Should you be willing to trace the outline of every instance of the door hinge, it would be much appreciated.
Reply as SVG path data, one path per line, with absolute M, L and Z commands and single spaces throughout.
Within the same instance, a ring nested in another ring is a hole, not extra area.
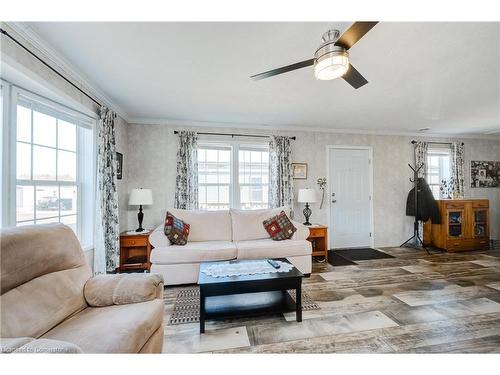
M 368 159 L 369 163 L 370 166 L 371 163 L 371 159 Z
M 372 232 L 371 233 L 370 231 L 369 236 L 372 237 Z
M 369 196 L 369 200 L 371 201 L 372 200 L 372 196 L 370 194 Z

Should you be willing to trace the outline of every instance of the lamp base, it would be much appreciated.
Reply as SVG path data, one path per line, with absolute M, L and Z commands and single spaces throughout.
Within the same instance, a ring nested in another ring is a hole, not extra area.
M 304 208 L 303 213 L 306 219 L 306 221 L 302 224 L 309 226 L 313 224 L 309 222 L 309 219 L 312 213 L 311 209 L 309 207 L 309 203 L 306 203 Z
M 141 232 L 145 230 L 146 229 L 142 228 L 142 224 L 144 215 L 142 211 L 142 205 L 140 205 L 139 209 L 138 218 L 139 226 L 136 230 L 136 232 Z

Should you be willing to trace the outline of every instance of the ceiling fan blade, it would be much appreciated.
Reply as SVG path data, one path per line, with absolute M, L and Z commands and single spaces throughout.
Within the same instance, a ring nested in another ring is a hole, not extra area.
M 275 69 L 265 72 L 251 76 L 250 78 L 254 80 L 258 80 L 266 78 L 291 71 L 310 66 L 314 64 L 314 59 L 309 59 L 311 60 L 306 60 L 301 62 Z
M 369 82 L 350 64 L 349 63 L 349 68 L 345 75 L 342 78 L 350 84 L 353 88 L 357 89 L 363 86 Z
M 335 45 L 340 46 L 346 49 L 349 49 L 365 35 L 369 31 L 379 22 L 356 22 L 350 27 L 345 31 L 335 43 Z

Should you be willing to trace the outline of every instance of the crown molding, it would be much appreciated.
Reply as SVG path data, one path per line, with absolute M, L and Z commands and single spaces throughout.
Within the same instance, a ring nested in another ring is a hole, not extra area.
M 215 122 L 201 121 L 181 120 L 157 118 L 132 118 L 129 119 L 128 123 L 134 125 L 161 125 L 176 128 L 194 127 L 199 128 L 244 129 L 249 130 L 251 129 L 262 130 L 268 133 L 278 132 L 311 132 L 341 134 L 366 135 L 395 136 L 413 137 L 424 138 L 446 138 L 453 139 L 458 138 L 463 139 L 500 140 L 500 135 L 498 135 L 488 133 L 483 135 L 479 134 L 452 134 L 425 132 L 409 132 L 387 131 L 364 129 L 336 129 L 319 127 L 301 126 L 278 126 L 261 124 L 247 123 L 237 123 Z
M 53 47 L 45 40 L 30 26 L 24 22 L 5 22 L 11 29 L 28 43 L 36 49 L 36 52 L 40 53 L 47 62 L 62 73 L 67 75 L 69 79 L 77 83 L 92 96 L 105 105 L 112 109 L 127 122 L 130 117 L 127 112 L 102 91 L 93 81 L 75 67 L 67 60 Z

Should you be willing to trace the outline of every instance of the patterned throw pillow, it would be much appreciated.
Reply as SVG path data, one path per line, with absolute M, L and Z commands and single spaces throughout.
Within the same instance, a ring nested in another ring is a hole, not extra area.
M 269 234 L 272 239 L 278 241 L 288 239 L 290 239 L 297 230 L 283 210 L 281 213 L 264 221 L 263 223 L 264 227 Z
M 167 237 L 170 241 L 171 244 L 178 245 L 186 245 L 188 237 L 190 228 L 190 225 L 181 220 L 177 218 L 169 212 L 167 212 L 164 228 L 164 232 Z

